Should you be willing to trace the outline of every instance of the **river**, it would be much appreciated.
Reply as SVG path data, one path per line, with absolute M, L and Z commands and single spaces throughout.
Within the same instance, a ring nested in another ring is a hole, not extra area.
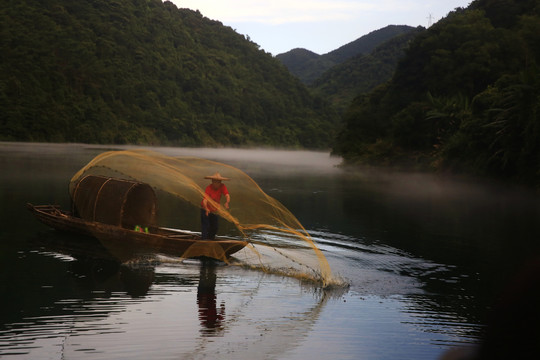
M 196 156 L 230 164 L 246 172 L 270 195 L 287 207 L 306 228 L 327 259 L 334 274 L 345 280 L 350 286 L 326 289 L 289 277 L 223 264 L 210 264 L 161 256 L 139 262 L 119 263 L 108 258 L 99 243 L 52 231 L 37 221 L 25 208 L 25 203 L 69 205 L 68 182 L 73 174 L 99 153 L 120 147 L 65 144 L 0 143 L 0 243 L 2 296 L 0 302 L 0 357 L 13 359 L 437 359 L 451 348 L 475 346 L 484 335 L 486 319 L 503 289 L 525 263 L 540 252 L 540 198 L 532 191 L 485 181 L 434 174 L 403 173 L 370 169 L 352 171 L 337 167 L 341 160 L 323 152 L 254 149 L 210 149 L 152 148 L 165 154 Z

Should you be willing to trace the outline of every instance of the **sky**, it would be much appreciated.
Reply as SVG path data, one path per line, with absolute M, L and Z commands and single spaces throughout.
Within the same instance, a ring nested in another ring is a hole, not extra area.
M 275 56 L 295 48 L 304 48 L 321 55 L 330 52 L 371 32 L 389 25 L 405 25 L 426 27 L 436 22 L 458 7 L 467 7 L 472 0 L 170 0 L 179 8 L 187 8 L 200 11 L 203 16 L 222 22 L 225 26 L 229 26 L 241 34 L 246 35 L 262 49 Z

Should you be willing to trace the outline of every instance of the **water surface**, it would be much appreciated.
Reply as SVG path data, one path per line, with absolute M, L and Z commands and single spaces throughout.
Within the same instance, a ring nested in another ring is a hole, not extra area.
M 291 278 L 223 264 L 210 264 L 158 255 L 127 263 L 118 263 L 99 242 L 55 232 L 38 223 L 25 208 L 26 201 L 36 204 L 55 203 L 69 208 L 68 182 L 72 175 L 96 155 L 110 149 L 100 146 L 10 143 L 0 143 L 0 232 L 2 288 L 0 336 L 0 356 L 15 359 L 201 359 L 205 358 L 244 359 L 435 359 L 450 347 L 477 344 L 483 332 L 485 317 L 506 282 L 539 250 L 540 203 L 535 193 L 484 182 L 433 175 L 393 173 L 370 170 L 352 172 L 336 167 L 340 160 L 322 152 L 264 150 L 155 148 L 168 155 L 198 156 L 235 165 L 250 175 L 264 190 L 292 211 L 312 236 L 329 261 L 332 271 L 350 283 L 348 288 L 326 289 Z

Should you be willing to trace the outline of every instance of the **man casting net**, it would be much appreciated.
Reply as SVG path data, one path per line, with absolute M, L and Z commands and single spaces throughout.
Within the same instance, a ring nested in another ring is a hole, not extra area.
M 229 258 L 214 253 L 206 255 L 234 264 L 239 264 L 262 269 L 266 271 L 298 277 L 318 282 L 325 286 L 334 282 L 327 260 L 313 242 L 309 235 L 293 214 L 275 199 L 267 195 L 247 174 L 232 166 L 208 160 L 190 157 L 171 157 L 151 151 L 139 150 L 135 151 L 110 151 L 99 155 L 74 175 L 70 183 L 70 194 L 73 198 L 81 181 L 89 176 L 103 177 L 126 180 L 151 186 L 157 196 L 157 208 L 152 216 L 157 227 L 168 228 L 200 229 L 200 218 L 203 198 L 221 220 L 218 237 L 224 235 L 247 241 L 249 245 Z M 223 206 L 204 193 L 208 183 L 209 174 L 217 174 L 224 179 L 230 179 L 226 186 L 232 198 L 230 206 Z M 186 250 L 183 257 L 204 256 L 207 242 L 202 241 Z M 77 212 L 84 212 L 85 203 L 81 203 Z M 142 229 L 146 224 L 140 224 Z

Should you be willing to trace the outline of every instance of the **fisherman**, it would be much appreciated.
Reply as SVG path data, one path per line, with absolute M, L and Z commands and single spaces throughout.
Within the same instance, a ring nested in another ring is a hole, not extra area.
M 204 197 L 201 204 L 201 238 L 204 240 L 214 240 L 218 229 L 218 218 L 216 211 L 218 210 L 222 195 L 224 195 L 226 200 L 224 205 L 226 209 L 229 209 L 230 197 L 227 187 L 221 181 L 230 180 L 229 178 L 222 177 L 218 171 L 214 174 L 209 176 L 205 176 L 205 179 L 209 179 L 213 182 L 206 187 Z

